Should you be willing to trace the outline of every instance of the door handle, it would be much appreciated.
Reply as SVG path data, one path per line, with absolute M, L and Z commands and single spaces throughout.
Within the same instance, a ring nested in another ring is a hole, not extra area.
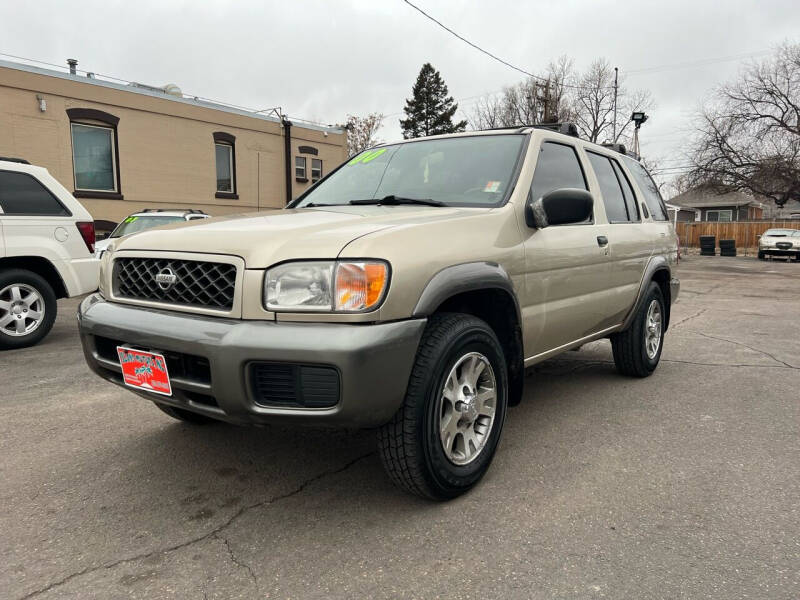
M 597 242 L 599 246 L 603 247 L 608 245 L 608 238 L 603 235 L 599 235 L 601 236 L 597 236 Z

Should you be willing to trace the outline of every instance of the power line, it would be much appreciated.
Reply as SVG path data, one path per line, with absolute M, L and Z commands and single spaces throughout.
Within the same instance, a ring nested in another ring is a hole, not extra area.
M 626 75 L 648 73 L 653 73 L 671 70 L 696 67 L 749 58 L 766 55 L 773 51 L 767 49 L 748 53 L 718 57 L 713 57 L 678 63 L 628 70 L 626 71 Z
M 415 10 L 457 38 L 475 49 L 506 66 L 530 77 L 543 82 L 550 81 L 548 78 L 534 74 L 516 66 L 472 42 L 456 32 L 408 0 L 402 0 Z M 568 84 L 561 82 L 554 82 L 554 84 L 563 87 L 577 89 L 595 89 L 589 86 L 584 86 Z M 601 89 L 612 89 L 610 87 Z

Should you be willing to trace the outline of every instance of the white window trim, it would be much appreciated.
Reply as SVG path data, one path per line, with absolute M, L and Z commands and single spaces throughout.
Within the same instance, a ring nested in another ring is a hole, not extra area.
M 116 152 L 116 132 L 115 128 L 107 125 L 97 125 L 79 121 L 71 121 L 70 125 L 73 171 L 73 182 L 75 191 L 88 192 L 118 193 L 118 182 Z M 73 128 L 76 125 L 106 130 L 111 133 L 111 153 L 112 173 L 113 189 L 78 188 L 77 179 L 75 169 L 74 133 Z
M 226 148 L 228 151 L 228 158 L 230 177 L 231 185 L 229 190 L 222 190 L 217 188 L 216 191 L 220 193 L 235 193 L 236 188 L 234 167 L 233 162 L 233 158 L 234 148 L 232 144 L 223 142 L 215 142 L 215 148 L 218 146 Z M 215 181 L 216 179 L 216 167 L 217 169 L 216 160 L 216 151 L 215 154 Z
M 306 157 L 300 156 L 295 156 L 295 178 L 307 179 L 307 161 Z M 298 166 L 298 159 L 302 160 L 304 166 L 300 167 Z M 302 169 L 302 175 L 298 175 L 298 169 Z
M 317 181 L 322 178 L 323 168 L 322 159 L 311 158 L 311 178 L 312 182 Z M 314 164 L 316 160 L 319 164 L 318 174 L 315 176 L 315 170 Z
M 709 214 L 713 213 L 717 213 L 717 222 L 733 222 L 733 209 L 728 209 L 720 210 L 714 209 L 716 210 L 706 210 L 706 221 L 709 222 Z M 719 217 L 723 214 L 727 214 L 729 216 L 729 220 L 724 221 Z

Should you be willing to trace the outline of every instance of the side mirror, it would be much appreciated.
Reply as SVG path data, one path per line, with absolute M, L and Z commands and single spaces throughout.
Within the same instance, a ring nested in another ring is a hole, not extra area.
M 581 189 L 571 188 L 563 188 L 552 191 L 537 199 L 529 199 L 526 208 L 526 222 L 529 227 L 543 228 L 549 226 L 584 222 L 591 217 L 593 209 L 593 198 L 590 192 Z

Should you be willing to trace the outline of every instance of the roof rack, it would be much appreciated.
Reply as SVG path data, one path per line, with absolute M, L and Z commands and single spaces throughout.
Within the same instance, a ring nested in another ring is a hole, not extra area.
M 579 137 L 578 129 L 575 123 L 569 122 L 565 122 L 563 123 L 546 123 L 527 125 L 521 125 L 502 127 L 498 127 L 482 129 L 481 131 L 510 130 L 513 130 L 517 133 L 521 133 L 531 128 L 538 129 L 544 129 L 553 131 L 574 137 Z
M 8 157 L 4 157 L 0 156 L 0 161 L 3 161 L 24 164 L 31 164 L 28 160 L 20 158 Z
M 627 156 L 628 152 L 624 144 L 618 143 L 602 143 L 601 145 L 604 147 L 622 154 Z
M 167 212 L 171 211 L 176 212 L 186 212 L 192 214 L 207 214 L 202 210 L 197 209 L 175 208 L 147 208 L 140 212 L 146 213 L 155 212 Z
M 544 123 L 526 126 L 525 128 L 531 127 L 537 129 L 545 129 L 554 131 L 566 135 L 574 137 L 579 137 L 578 129 L 575 123 L 569 122 L 565 122 L 561 123 Z
M 632 158 L 636 159 L 637 161 L 641 158 L 631 151 L 628 151 L 625 145 L 620 143 L 603 143 L 602 146 L 611 150 Z

